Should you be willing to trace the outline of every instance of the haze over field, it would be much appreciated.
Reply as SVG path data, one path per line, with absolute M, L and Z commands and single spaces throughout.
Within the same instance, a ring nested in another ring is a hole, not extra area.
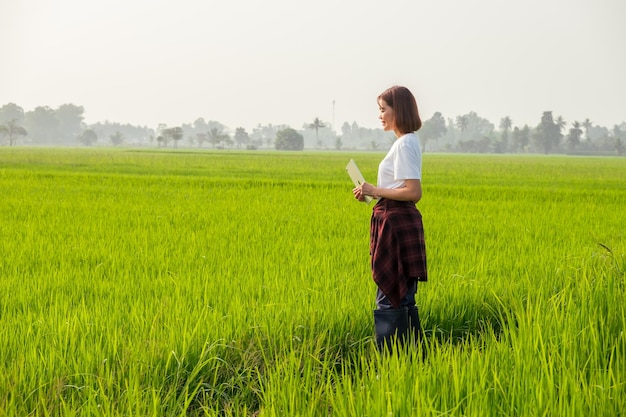
M 610 127 L 626 120 L 626 55 L 624 51 L 626 4 L 622 0 L 574 1 L 561 0 L 512 2 L 492 0 L 470 1 L 297 1 L 277 0 L 257 1 L 137 0 L 78 1 L 4 0 L 0 4 L 0 105 L 13 102 L 28 111 L 38 106 L 56 107 L 67 102 L 84 107 L 86 124 L 106 120 L 155 127 L 160 123 L 177 126 L 200 117 L 249 130 L 259 124 L 286 124 L 298 128 L 317 117 L 339 129 L 345 121 L 369 128 L 378 127 L 375 96 L 391 84 L 405 84 L 416 93 L 424 119 L 439 111 L 448 119 L 472 111 L 494 123 L 508 115 L 516 126 L 536 126 L 546 109 L 570 122 L 589 118 L 593 123 Z

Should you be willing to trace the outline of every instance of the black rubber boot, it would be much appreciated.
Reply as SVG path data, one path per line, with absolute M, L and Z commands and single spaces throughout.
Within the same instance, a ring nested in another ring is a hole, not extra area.
M 385 350 L 391 351 L 394 343 L 403 344 L 407 337 L 409 329 L 409 324 L 408 311 L 406 307 L 401 307 L 397 309 L 374 310 L 374 318 L 376 338 L 377 347 L 381 352 Z
M 414 343 L 420 342 L 422 337 L 421 325 L 419 316 L 418 307 L 416 306 L 412 306 L 408 308 L 408 316 L 410 332 L 411 336 L 413 339 Z

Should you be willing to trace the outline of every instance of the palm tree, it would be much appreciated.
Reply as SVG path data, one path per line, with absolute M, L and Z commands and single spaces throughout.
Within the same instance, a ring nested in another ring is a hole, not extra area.
M 559 132 L 565 127 L 566 123 L 562 116 L 558 116 L 558 117 L 555 122 L 558 127 L 559 131 Z
M 463 134 L 465 130 L 469 127 L 469 117 L 468 115 L 464 115 L 462 116 L 457 116 L 455 124 L 461 131 L 461 140 L 463 140 Z
M 567 123 L 563 118 L 562 116 L 558 116 L 555 122 L 556 125 L 558 130 L 558 134 L 556 136 L 556 146 L 558 147 L 560 144 L 560 142 L 563 137 L 562 131 L 565 127 Z
M 504 152 L 508 146 L 508 142 L 509 130 L 511 129 L 512 125 L 512 121 L 510 117 L 506 116 L 500 120 L 500 129 L 502 130 L 501 143 L 497 146 L 499 147 L 501 152 Z
M 510 117 L 508 116 L 503 117 L 500 122 L 500 127 L 504 132 L 508 132 L 508 130 L 510 130 L 512 126 L 512 121 Z
M 585 130 L 585 138 L 588 142 L 590 140 L 590 136 L 589 136 L 591 128 L 592 128 L 593 124 L 588 117 L 582 124 Z
M 216 127 L 212 127 L 208 132 L 208 137 L 209 141 L 213 146 L 214 147 L 228 137 L 228 135 L 224 134 L 221 130 Z
M 574 150 L 576 146 L 580 144 L 580 138 L 583 132 L 581 128 L 581 123 L 577 121 L 573 122 L 573 126 L 569 131 L 568 137 L 567 138 L 567 142 L 569 146 L 572 151 Z
M 311 129 L 315 129 L 316 135 L 316 145 L 320 145 L 319 139 L 318 136 L 318 130 L 321 128 L 327 127 L 326 126 L 317 116 L 312 123 L 307 125 L 307 127 Z

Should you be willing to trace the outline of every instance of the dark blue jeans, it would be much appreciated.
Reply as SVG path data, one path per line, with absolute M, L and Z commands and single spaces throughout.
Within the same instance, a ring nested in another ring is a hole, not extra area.
M 417 288 L 417 280 L 412 280 L 407 283 L 408 289 L 406 294 L 401 301 L 401 307 L 410 307 L 415 306 L 415 296 Z M 393 308 L 391 303 L 378 287 L 377 291 L 376 300 L 377 309 L 380 310 L 392 309 Z

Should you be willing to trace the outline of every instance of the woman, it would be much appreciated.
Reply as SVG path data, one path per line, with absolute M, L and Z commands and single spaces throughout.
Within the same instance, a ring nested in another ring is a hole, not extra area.
M 393 131 L 397 137 L 391 148 L 379 166 L 377 186 L 366 183 L 352 190 L 356 199 L 363 201 L 365 195 L 379 199 L 373 209 L 370 228 L 370 249 L 373 278 L 378 287 L 376 300 L 377 308 L 374 312 L 377 345 L 380 350 L 391 348 L 391 343 L 395 335 L 402 340 L 410 337 L 411 330 L 415 339 L 419 338 L 420 330 L 419 314 L 414 301 L 418 281 L 427 281 L 426 253 L 421 215 L 415 205 L 422 198 L 421 177 L 422 160 L 419 140 L 415 132 L 421 128 L 421 122 L 415 98 L 407 88 L 395 85 L 378 96 L 379 118 L 385 131 Z

